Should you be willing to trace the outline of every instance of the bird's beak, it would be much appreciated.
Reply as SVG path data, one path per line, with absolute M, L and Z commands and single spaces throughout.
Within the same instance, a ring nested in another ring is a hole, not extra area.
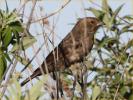
M 103 22 L 99 22 L 97 25 L 98 27 L 104 25 L 104 23 Z

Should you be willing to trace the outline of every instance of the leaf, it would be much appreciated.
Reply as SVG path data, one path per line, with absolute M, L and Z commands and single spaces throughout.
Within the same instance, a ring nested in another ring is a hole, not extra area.
M 121 29 L 121 33 L 129 32 L 133 32 L 133 29 L 130 28 L 133 26 L 133 24 L 130 24 L 125 26 Z
M 16 80 L 18 79 L 12 78 L 11 80 L 13 84 L 10 84 L 8 88 L 8 96 L 10 99 L 8 100 L 22 100 L 21 97 L 22 96 L 21 87 L 18 81 Z
M 4 41 L 3 39 L 4 45 L 4 47 L 7 48 L 7 47 L 10 43 L 12 38 L 12 33 L 10 27 L 6 28 L 4 32 L 5 34 Z
M 103 16 L 103 21 L 109 30 L 110 28 L 110 19 L 106 13 L 104 17 Z
M 127 32 L 129 30 L 129 26 L 125 26 L 121 29 L 121 33 Z
M 15 25 L 17 26 L 12 26 L 12 30 L 16 30 L 18 32 L 23 32 L 24 28 L 21 26 Z
M 116 17 L 122 8 L 124 4 L 123 4 L 117 8 L 113 14 L 112 18 L 111 19 L 110 24 L 113 24 L 115 21 Z
M 122 5 L 121 5 L 115 10 L 114 14 L 114 18 L 116 18 L 116 17 L 124 5 L 123 3 Z
M 26 66 L 27 65 L 30 67 L 32 67 L 31 63 L 30 65 L 29 63 L 26 59 L 16 55 L 15 58 L 21 63 Z
M 39 81 L 35 84 L 34 85 L 29 91 L 27 94 L 29 95 L 26 95 L 24 100 L 29 100 L 28 96 L 29 97 L 30 97 L 31 100 L 39 100 L 37 98 L 44 94 L 41 90 L 41 89 L 44 85 L 45 83 L 44 82 L 48 80 L 48 79 L 49 78 L 47 74 L 45 77 L 40 80 L 42 81 Z
M 8 22 L 9 27 L 11 27 L 12 31 L 23 32 L 24 29 L 20 20 L 21 19 L 16 19 L 16 21 L 13 20 L 13 21 Z
M 86 10 L 89 10 L 98 18 L 102 20 L 105 13 L 103 11 L 95 9 L 96 8 L 90 8 Z
M 129 100 L 133 100 L 133 94 L 132 92 L 129 98 Z
M 16 43 L 19 43 L 21 38 L 22 37 L 20 37 L 18 32 L 14 30 L 12 30 L 14 34 L 14 39 L 18 40 L 17 41 Z
M 2 79 L 2 77 L 6 69 L 7 65 L 7 63 L 5 57 L 4 58 L 3 53 L 4 52 L 0 51 L 0 79 Z
M 105 13 L 109 13 L 109 4 L 108 6 L 107 0 L 102 0 L 102 8 L 104 12 L 105 10 Z
M 113 11 L 112 10 L 109 6 L 107 2 L 107 0 L 102 0 L 102 8 L 105 13 L 103 20 L 103 21 L 109 30 L 111 27 L 110 21 L 111 17 L 110 19 L 110 14 L 111 12 L 109 11 Z
M 97 97 L 100 95 L 101 91 L 100 87 L 99 86 L 95 86 L 93 89 L 92 98 L 92 100 L 97 100 Z
M 5 0 L 6 6 L 6 12 L 10 12 L 9 11 L 8 5 L 6 0 Z
M 7 53 L 4 53 L 4 57 L 10 62 L 12 62 L 11 58 L 10 57 Z
M 122 86 L 121 85 L 120 92 L 122 95 L 123 96 L 128 92 L 129 88 L 128 86 Z
M 131 15 L 126 15 L 122 18 L 125 19 L 126 19 L 130 21 L 133 20 L 133 16 Z
M 23 50 L 23 48 L 26 49 L 32 45 L 32 44 L 36 42 L 36 39 L 33 37 L 24 37 L 22 41 L 22 43 L 18 43 L 14 44 L 13 48 L 12 48 L 11 52 L 13 52 L 17 50 Z
M 97 40 L 98 44 L 99 42 L 98 47 L 100 48 L 104 47 L 104 46 L 109 44 L 110 43 L 114 41 L 115 42 L 117 42 L 117 39 L 115 38 L 104 37 L 101 41 Z
M 121 75 L 119 73 L 115 73 L 117 74 L 114 74 L 113 84 L 117 84 L 121 82 L 120 81 Z M 118 82 L 118 80 L 119 80 L 119 81 Z
M 15 10 L 10 13 L 7 13 L 6 15 L 6 19 L 7 23 L 6 21 L 7 25 L 10 25 L 8 26 L 15 24 L 13 23 L 17 23 L 17 25 L 20 24 L 21 26 L 21 22 L 20 18 L 15 11 Z

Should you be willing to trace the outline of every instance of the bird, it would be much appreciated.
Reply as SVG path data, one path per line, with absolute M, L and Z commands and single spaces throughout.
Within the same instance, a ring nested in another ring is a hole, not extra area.
M 97 18 L 95 17 L 83 17 L 85 18 L 80 18 L 70 32 L 66 36 L 59 44 L 59 45 L 54 48 L 53 51 L 51 51 L 41 65 L 41 66 L 36 69 L 31 76 L 24 80 L 21 84 L 21 86 L 23 86 L 32 79 L 43 74 L 47 74 L 47 70 L 50 73 L 56 71 L 62 71 L 74 64 L 79 62 L 83 61 L 83 59 L 91 50 L 93 46 L 94 42 L 94 35 L 100 26 L 102 26 L 103 23 Z

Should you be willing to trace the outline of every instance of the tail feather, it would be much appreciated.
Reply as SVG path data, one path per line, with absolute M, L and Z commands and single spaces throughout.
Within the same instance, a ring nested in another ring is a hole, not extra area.
M 31 76 L 24 80 L 21 84 L 21 86 L 23 86 L 32 79 L 36 77 L 41 75 L 41 71 L 40 68 L 37 68 Z

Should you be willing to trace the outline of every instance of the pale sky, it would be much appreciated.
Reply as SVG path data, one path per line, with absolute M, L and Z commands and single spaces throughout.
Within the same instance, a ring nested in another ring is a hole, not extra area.
M 71 30 L 74 24 L 75 23 L 76 23 L 78 17 L 81 18 L 87 16 L 93 16 L 92 13 L 88 12 L 84 12 L 84 8 L 94 7 L 95 8 L 99 8 L 98 6 L 90 3 L 89 0 L 72 0 L 61 12 L 52 17 L 48 18 L 48 20 L 50 23 L 50 25 L 53 25 L 53 22 L 56 23 L 56 26 L 54 31 L 57 36 L 58 34 L 58 37 L 55 37 L 55 45 L 57 45 Z M 37 7 L 43 7 L 44 9 L 44 13 L 41 14 L 43 15 L 49 15 L 49 14 L 54 12 L 60 8 L 67 0 L 42 0 L 37 3 Z M 129 15 L 133 14 L 133 0 L 107 0 L 109 1 L 109 5 L 114 9 L 115 9 L 122 4 L 124 4 L 124 6 L 121 11 L 120 14 L 121 15 Z M 36 35 L 37 42 L 34 46 L 34 49 L 33 47 L 28 49 L 26 52 L 26 54 L 30 59 L 35 53 L 35 52 L 39 47 L 43 40 L 42 35 L 38 36 L 37 33 L 39 33 L 41 28 L 40 29 L 39 25 L 32 25 L 30 31 L 35 37 Z M 41 62 L 42 62 L 44 58 L 43 56 L 45 56 L 49 53 L 46 51 L 47 50 L 43 48 L 41 52 L 39 53 L 37 57 L 31 64 L 37 68 Z M 15 8 L 20 8 L 21 5 L 19 3 L 20 0 L 7 0 L 9 9 L 10 11 L 14 9 Z M 29 3 L 26 5 L 25 16 L 28 17 L 31 7 L 31 3 Z M 0 0 L 0 7 L 1 9 L 5 9 L 5 5 L 4 0 Z M 100 5 L 102 0 L 93 0 L 91 1 L 95 1 L 96 4 Z M 16 69 L 20 71 L 22 68 L 22 67 L 19 63 Z M 37 8 L 36 11 L 37 16 L 41 15 Z M 97 34 L 96 36 L 101 36 L 101 34 Z M 125 41 L 126 41 L 126 39 L 122 39 Z M 27 77 L 28 77 L 28 75 L 24 75 Z
M 76 23 L 78 17 L 81 18 L 87 16 L 93 16 L 92 13 L 88 12 L 84 12 L 84 8 L 94 7 L 95 8 L 99 8 L 98 6 L 93 4 L 88 1 L 90 0 L 72 0 L 61 12 L 52 17 L 48 18 L 48 20 L 50 23 L 50 25 L 53 25 L 53 22 L 56 23 L 55 29 L 54 31 L 57 36 L 58 34 L 58 37 L 55 37 L 55 45 L 57 45 L 64 37 L 65 36 L 70 32 L 74 24 L 75 23 Z M 60 8 L 67 0 L 42 0 L 37 3 L 37 8 L 40 7 L 43 7 L 44 9 L 44 13 L 43 11 L 42 15 L 49 15 L 49 14 L 54 12 Z M 121 11 L 120 14 L 121 15 L 126 15 L 133 14 L 133 1 L 131 0 L 107 0 L 109 1 L 109 5 L 114 9 L 115 9 L 122 4 L 124 4 L 124 6 Z M 30 59 L 34 54 L 35 52 L 39 47 L 43 40 L 42 35 L 38 36 L 37 33 L 38 32 L 39 34 L 40 29 L 39 25 L 32 25 L 30 30 L 31 34 L 33 34 L 37 39 L 37 43 L 33 46 L 36 48 L 29 48 L 26 52 L 27 55 Z M 44 48 L 43 51 L 40 52 L 37 58 L 37 59 L 34 60 L 32 64 L 37 67 L 40 65 L 44 58 L 42 57 L 45 56 L 48 54 L 47 52 Z M 13 10 L 15 8 L 20 8 L 19 0 L 7 0 L 8 4 L 9 10 Z M 29 3 L 26 5 L 25 16 L 28 17 L 30 9 L 31 9 L 31 3 Z M 5 9 L 5 5 L 4 0 L 0 0 L 0 8 Z M 96 4 L 100 5 L 102 0 L 93 0 L 91 1 L 95 1 Z M 37 9 L 36 9 L 36 13 L 38 17 L 40 14 L 39 10 Z M 22 69 L 23 68 L 19 66 L 18 70 Z M 97 36 L 100 36 L 102 34 L 97 34 Z M 46 52 L 44 52 L 45 50 Z

